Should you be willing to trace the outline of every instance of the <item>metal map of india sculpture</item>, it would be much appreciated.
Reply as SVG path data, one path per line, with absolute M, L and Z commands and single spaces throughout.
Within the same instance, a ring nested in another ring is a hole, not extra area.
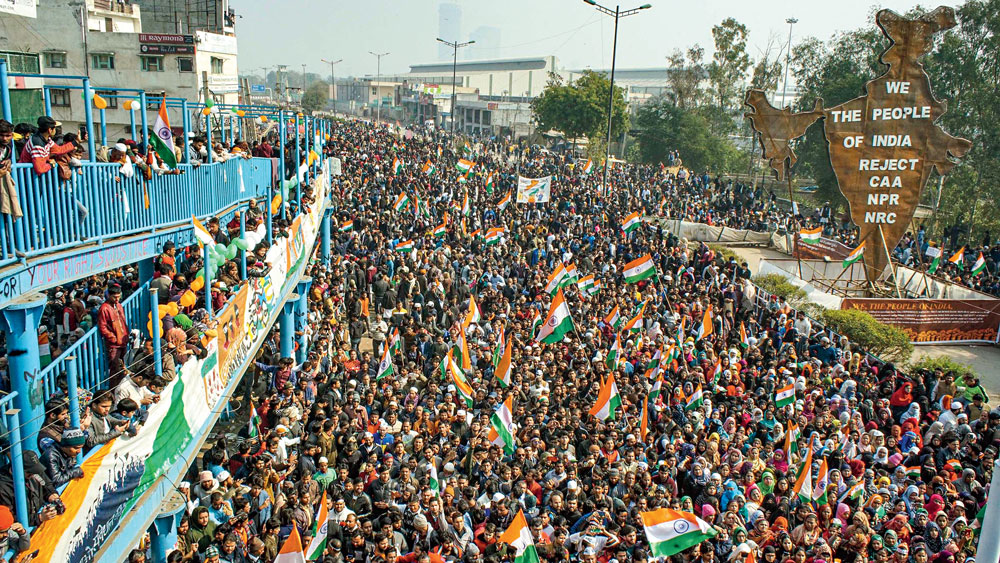
M 848 201 L 852 220 L 860 229 L 859 239 L 865 242 L 864 258 L 868 280 L 873 283 L 888 263 L 886 249 L 893 249 L 908 227 L 932 168 L 943 176 L 972 145 L 968 140 L 951 136 L 934 123 L 946 112 L 946 103 L 935 99 L 931 92 L 930 81 L 919 59 L 932 49 L 934 34 L 956 26 L 954 10 L 949 7 L 940 7 L 916 19 L 907 19 L 890 10 L 880 10 L 876 16 L 877 24 L 891 43 L 879 60 L 888 67 L 884 74 L 868 82 L 863 95 L 831 108 L 823 108 L 819 99 L 812 111 L 793 113 L 790 108 L 780 110 L 770 105 L 761 90 L 748 90 L 745 103 L 754 110 L 746 114 L 759 136 L 764 156 L 781 180 L 797 159 L 788 142 L 802 135 L 813 122 L 822 117 L 832 165 L 841 192 Z

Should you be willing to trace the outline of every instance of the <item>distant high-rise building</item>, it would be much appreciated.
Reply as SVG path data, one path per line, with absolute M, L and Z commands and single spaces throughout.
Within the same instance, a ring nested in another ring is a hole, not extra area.
M 439 37 L 448 41 L 461 41 L 461 21 L 462 11 L 460 5 L 453 3 L 441 3 L 439 6 Z M 441 60 L 450 60 L 453 56 L 453 49 L 439 42 L 438 49 L 438 58 Z
M 477 42 L 473 46 L 466 50 L 466 59 L 496 59 L 500 57 L 501 31 L 499 28 L 490 26 L 481 26 L 472 32 L 468 38 Z

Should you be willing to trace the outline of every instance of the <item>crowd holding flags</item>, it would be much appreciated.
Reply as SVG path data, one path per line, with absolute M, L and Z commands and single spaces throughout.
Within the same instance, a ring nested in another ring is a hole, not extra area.
M 589 414 L 603 420 L 615 420 L 615 412 L 617 408 L 621 407 L 622 401 L 615 380 L 615 374 L 613 371 L 601 387 L 596 402 L 590 410 Z

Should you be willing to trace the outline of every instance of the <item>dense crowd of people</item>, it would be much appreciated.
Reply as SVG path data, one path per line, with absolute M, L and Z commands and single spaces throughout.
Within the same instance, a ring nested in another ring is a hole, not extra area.
M 494 563 L 514 559 L 514 547 L 498 539 L 523 512 L 539 560 L 618 563 L 656 560 L 641 515 L 662 508 L 694 514 L 710 527 L 706 540 L 665 558 L 669 561 L 819 561 L 964 562 L 973 560 L 1000 433 L 1000 418 L 978 380 L 941 372 L 902 373 L 799 314 L 782 301 L 760 299 L 747 264 L 718 256 L 707 246 L 676 238 L 656 218 L 671 217 L 745 228 L 789 223 L 766 196 L 708 177 L 678 177 L 663 167 L 615 166 L 609 193 L 580 160 L 498 140 L 469 145 L 433 129 L 402 130 L 360 121 L 339 122 L 322 150 L 341 159 L 343 175 L 334 178 L 328 206 L 335 224 L 332 259 L 311 261 L 307 358 L 301 364 L 281 355 L 277 335 L 265 342 L 245 383 L 258 423 L 243 404 L 240 438 L 215 441 L 178 488 L 188 503 L 169 562 L 271 562 L 294 531 L 310 557 L 325 563 Z M 81 431 L 69 428 L 61 408 L 47 420 L 35 507 L 41 520 L 51 513 L 51 489 L 75 477 L 75 453 L 135 429 L 168 376 L 151 376 L 146 355 L 121 359 L 128 376 L 86 402 L 93 421 Z M 202 353 L 199 335 L 212 324 L 196 302 L 165 336 L 173 364 Z M 536 340 L 554 300 L 564 298 L 574 329 L 557 343 Z M 515 204 L 517 177 L 554 176 L 550 203 Z M 509 404 L 514 446 L 498 441 L 491 417 Z M 168 300 L 178 297 L 172 288 L 197 261 L 166 269 L 157 267 Z M 648 255 L 657 275 L 629 284 L 625 266 Z M 551 273 L 569 267 L 578 273 L 552 292 Z M 620 399 L 607 410 L 594 409 L 613 383 Z M 633 211 L 650 218 L 636 228 L 623 229 Z M 0 474 L 0 505 L 10 506 L 9 485 Z M 510 380 L 501 373 L 509 342 Z

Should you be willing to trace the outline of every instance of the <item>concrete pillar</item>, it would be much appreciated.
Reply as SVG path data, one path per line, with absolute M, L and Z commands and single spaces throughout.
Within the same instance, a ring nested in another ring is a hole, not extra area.
M 280 354 L 282 358 L 294 358 L 295 353 L 294 346 L 295 341 L 294 336 L 295 326 L 294 317 L 296 309 L 296 303 L 300 296 L 294 293 L 289 295 L 288 299 L 283 306 L 279 319 L 280 347 Z
M 306 334 L 306 330 L 308 322 L 308 299 L 309 291 L 312 282 L 312 278 L 308 276 L 303 276 L 298 282 L 296 291 L 300 298 L 296 301 L 295 316 L 295 329 L 297 334 L 298 346 L 296 353 L 296 362 L 300 364 L 305 361 L 308 344 Z
M 176 490 L 171 492 L 161 506 L 160 513 L 148 530 L 150 537 L 151 563 L 166 563 L 168 551 L 173 549 L 177 540 L 177 527 L 186 508 L 184 499 Z
M 325 265 L 329 266 L 331 257 L 331 213 L 325 213 L 321 222 L 320 245 L 321 259 Z
M 41 375 L 38 339 L 38 329 L 47 299 L 44 294 L 35 292 L 20 296 L 9 303 L 7 307 L 0 312 L 0 327 L 6 336 L 9 377 L 11 382 L 11 391 L 17 392 L 15 405 L 23 422 L 21 433 L 25 440 L 24 447 L 38 452 L 36 436 L 44 421 L 44 404 L 43 383 Z

